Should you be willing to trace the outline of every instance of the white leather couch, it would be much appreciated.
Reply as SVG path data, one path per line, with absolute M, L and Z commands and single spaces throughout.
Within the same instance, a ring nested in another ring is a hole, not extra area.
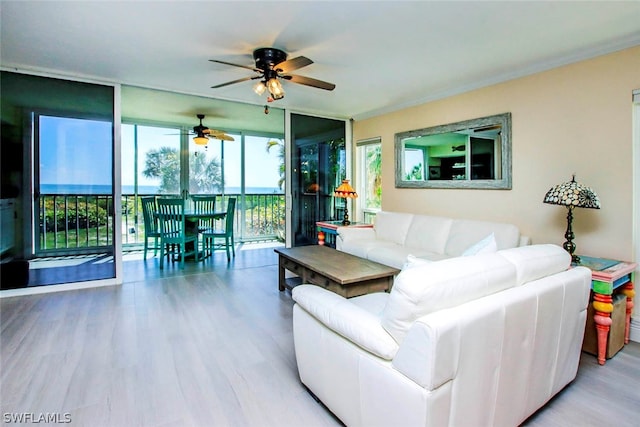
M 398 212 L 382 211 L 377 213 L 374 228 L 339 227 L 337 231 L 336 249 L 396 268 L 402 268 L 409 255 L 430 260 L 439 260 L 463 255 L 465 252 L 474 254 L 516 247 L 530 244 L 530 239 L 526 236 L 521 236 L 519 229 L 514 225 L 505 223 L 460 219 Z
M 347 299 L 315 285 L 301 285 L 293 289 L 293 332 L 298 369 L 302 383 L 348 426 L 516 426 L 520 424 L 575 378 L 578 368 L 590 289 L 590 271 L 584 267 L 570 268 L 570 255 L 557 245 L 532 245 L 474 256 L 454 258 L 405 268 L 397 277 L 390 293 L 376 293 Z

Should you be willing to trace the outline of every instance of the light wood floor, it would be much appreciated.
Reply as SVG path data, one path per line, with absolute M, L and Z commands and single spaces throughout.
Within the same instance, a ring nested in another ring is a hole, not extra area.
M 0 412 L 14 414 L 68 413 L 74 426 L 339 426 L 340 422 L 310 396 L 298 380 L 292 337 L 292 302 L 289 292 L 281 293 L 277 290 L 277 258 L 271 249 L 238 251 L 235 260 L 228 267 L 222 254 L 204 264 L 189 266 L 183 271 L 168 266 L 161 274 L 154 266 L 154 259 L 125 266 L 125 284 L 121 286 L 0 299 L 0 360 L 1 366 Z M 632 343 L 603 366 L 599 366 L 592 355 L 583 354 L 577 379 L 525 424 L 529 426 L 625 426 L 640 425 L 640 344 Z

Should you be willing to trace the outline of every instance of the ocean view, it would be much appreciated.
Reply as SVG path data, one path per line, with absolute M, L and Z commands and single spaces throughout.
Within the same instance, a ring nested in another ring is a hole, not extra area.
M 90 195 L 106 195 L 111 194 L 111 186 L 105 185 L 68 184 L 41 184 L 40 189 L 41 194 L 51 194 L 58 195 L 67 194 Z M 276 187 L 246 187 L 245 194 L 283 194 L 284 191 Z M 159 186 L 138 186 L 138 194 L 148 195 L 157 194 Z M 225 187 L 225 194 L 240 194 L 240 187 Z M 134 186 L 126 185 L 122 187 L 122 194 L 134 194 Z

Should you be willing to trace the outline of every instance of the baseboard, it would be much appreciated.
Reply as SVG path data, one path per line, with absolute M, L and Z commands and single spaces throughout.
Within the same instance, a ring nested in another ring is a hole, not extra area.
M 630 330 L 629 339 L 632 341 L 640 343 L 640 318 L 633 318 L 631 319 Z
M 5 298 L 19 296 L 39 294 L 73 290 L 92 288 L 106 286 L 120 285 L 123 284 L 115 279 L 107 279 L 105 280 L 101 280 L 81 282 L 61 284 L 29 287 L 3 290 L 0 291 L 0 299 Z

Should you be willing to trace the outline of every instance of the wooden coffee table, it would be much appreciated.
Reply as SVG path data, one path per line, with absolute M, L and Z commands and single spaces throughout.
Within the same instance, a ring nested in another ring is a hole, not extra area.
M 301 283 L 310 283 L 327 289 L 347 298 L 374 292 L 387 291 L 391 289 L 394 277 L 400 270 L 348 254 L 328 247 L 314 245 L 290 248 L 277 248 L 273 251 L 279 254 L 279 290 L 283 291 Z M 299 277 L 285 279 L 285 270 L 289 270 Z

